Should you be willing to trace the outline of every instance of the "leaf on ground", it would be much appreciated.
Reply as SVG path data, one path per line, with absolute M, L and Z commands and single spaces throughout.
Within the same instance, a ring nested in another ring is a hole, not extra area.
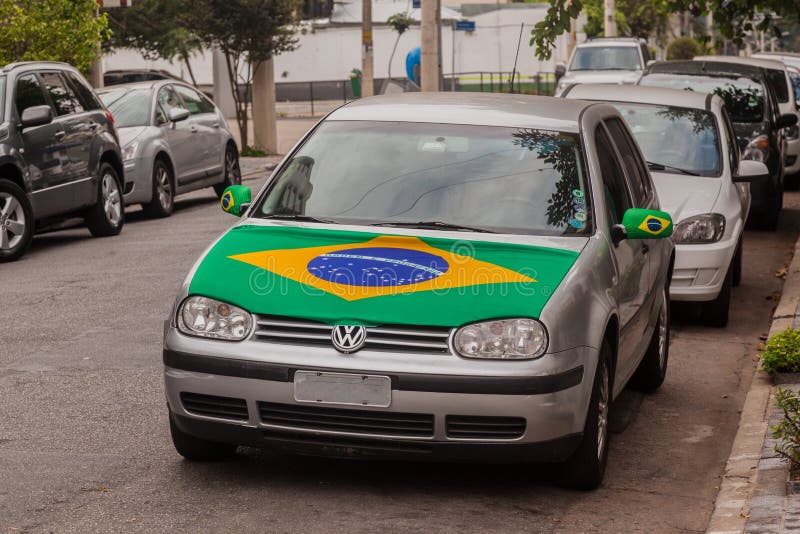
M 553 522 L 560 523 L 562 519 L 554 517 L 552 519 Z
M 757 345 L 757 350 L 759 351 L 763 351 L 767 348 L 766 347 L 765 343 L 762 342 Z
M 726 394 L 722 394 L 721 397 L 722 398 L 724 399 L 728 398 L 728 395 Z
M 782 267 L 782 268 L 775 272 L 775 276 L 779 278 L 785 279 L 787 274 L 787 269 L 786 267 Z
M 751 515 L 746 513 L 743 511 L 739 513 L 740 517 L 747 519 L 751 517 Z
M 776 301 L 780 300 L 781 294 L 782 293 L 776 292 L 771 294 L 766 297 L 766 300 L 772 300 Z

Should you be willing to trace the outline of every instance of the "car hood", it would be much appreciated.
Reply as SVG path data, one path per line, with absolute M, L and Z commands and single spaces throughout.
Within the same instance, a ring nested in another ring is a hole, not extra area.
M 642 77 L 642 71 L 614 70 L 604 70 L 602 71 L 578 71 L 568 72 L 563 76 L 562 81 L 566 84 L 612 84 L 619 83 L 634 84 Z
M 147 128 L 143 126 L 137 126 L 135 127 L 127 127 L 118 129 L 119 141 L 120 146 L 124 147 L 138 137 Z
M 575 239 L 585 244 L 586 239 L 571 237 L 573 250 L 511 243 L 435 238 L 428 235 L 416 236 L 290 226 L 267 226 L 245 223 L 230 230 L 213 245 L 198 264 L 189 284 L 189 294 L 205 296 L 230 303 L 257 314 L 277 315 L 321 321 L 331 325 L 344 320 L 368 325 L 403 324 L 454 327 L 475 321 L 500 317 L 537 317 L 579 255 L 574 249 Z M 543 238 L 548 244 L 559 240 Z
M 669 213 L 675 224 L 689 217 L 700 214 L 711 213 L 720 193 L 723 181 L 721 177 L 707 177 L 689 176 L 651 171 L 662 211 Z

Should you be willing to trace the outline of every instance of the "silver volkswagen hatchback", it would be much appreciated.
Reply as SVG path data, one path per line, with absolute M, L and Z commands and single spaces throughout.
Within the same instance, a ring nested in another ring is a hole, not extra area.
M 158 80 L 109 87 L 98 92 L 103 103 L 114 116 L 120 139 L 126 178 L 131 186 L 124 192 L 125 205 L 141 204 L 148 215 L 155 217 L 166 217 L 172 214 L 176 195 L 211 186 L 221 195 L 226 186 L 241 184 L 238 150 L 225 119 L 213 102 L 193 87 L 175 80 Z
M 440 93 L 374 97 L 350 103 L 327 116 L 288 155 L 254 199 L 246 186 L 230 186 L 221 197 L 222 209 L 242 218 L 204 253 L 186 278 L 165 328 L 163 356 L 172 438 L 178 453 L 191 460 L 222 459 L 241 445 L 272 447 L 307 454 L 395 457 L 490 462 L 561 462 L 561 481 L 569 487 L 594 488 L 601 482 L 608 456 L 608 405 L 628 383 L 650 392 L 662 385 L 667 367 L 669 332 L 668 288 L 674 256 L 671 216 L 661 211 L 647 167 L 619 113 L 610 105 L 539 97 Z

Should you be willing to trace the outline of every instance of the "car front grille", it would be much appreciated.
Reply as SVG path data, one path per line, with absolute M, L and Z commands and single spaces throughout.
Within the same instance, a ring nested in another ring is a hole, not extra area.
M 180 396 L 182 404 L 187 411 L 199 415 L 227 419 L 244 421 L 248 420 L 249 415 L 246 401 L 244 399 L 206 395 L 187 392 L 182 392 Z
M 526 418 L 516 417 L 469 416 L 468 416 L 446 416 L 446 433 L 449 438 L 478 439 L 514 439 L 522 437 L 525 432 L 526 426 Z
M 450 328 L 383 325 L 374 327 L 366 327 L 366 336 L 365 347 L 378 350 L 389 350 L 397 352 L 422 352 L 446 354 L 450 352 L 449 345 Z M 267 342 L 323 345 L 332 347 L 331 336 L 332 326 L 325 323 L 300 319 L 269 316 L 259 316 L 256 321 L 255 340 Z
M 434 416 L 429 414 L 385 412 L 298 405 L 291 405 L 267 402 L 258 402 L 260 416 L 263 423 L 286 429 L 320 431 L 331 431 L 355 434 L 360 434 L 415 438 L 425 438 L 432 437 L 434 432 Z

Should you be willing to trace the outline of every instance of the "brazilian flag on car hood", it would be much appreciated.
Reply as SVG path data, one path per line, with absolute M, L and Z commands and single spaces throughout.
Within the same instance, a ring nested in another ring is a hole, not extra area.
M 578 256 L 574 251 L 524 245 L 280 226 L 243 226 L 233 228 L 218 241 L 201 262 L 191 282 L 189 293 L 213 298 L 239 306 L 253 313 L 296 317 L 333 324 L 344 321 L 373 325 L 384 324 L 407 324 L 452 327 L 479 320 L 503 317 L 537 317 Z

